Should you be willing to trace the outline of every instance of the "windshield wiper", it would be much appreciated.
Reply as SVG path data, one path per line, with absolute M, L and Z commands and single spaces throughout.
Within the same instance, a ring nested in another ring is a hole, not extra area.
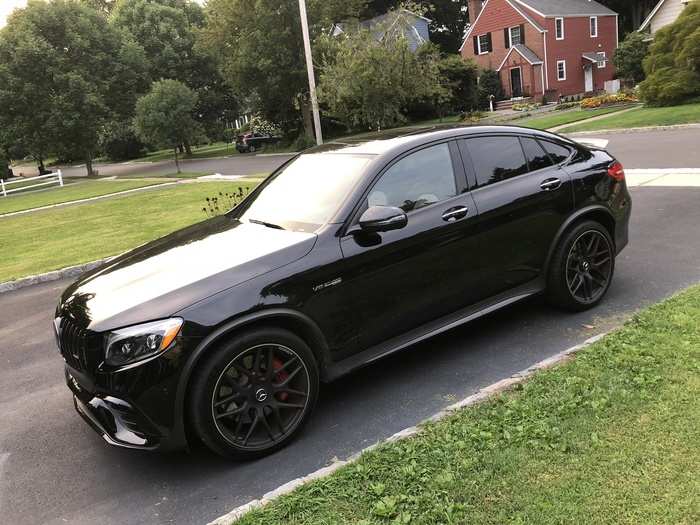
M 276 224 L 263 221 L 255 219 L 249 219 L 248 222 L 263 225 L 270 228 L 282 230 L 286 229 L 281 226 Z

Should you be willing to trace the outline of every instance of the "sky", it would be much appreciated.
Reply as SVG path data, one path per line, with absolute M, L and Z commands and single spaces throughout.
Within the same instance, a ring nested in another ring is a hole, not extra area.
M 24 7 L 26 4 L 26 0 L 0 0 L 0 27 L 4 26 L 6 21 L 6 17 L 11 13 L 14 8 L 19 7 Z

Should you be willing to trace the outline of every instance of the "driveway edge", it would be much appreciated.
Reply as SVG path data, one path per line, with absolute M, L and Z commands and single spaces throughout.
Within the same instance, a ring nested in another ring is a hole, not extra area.
M 99 266 L 104 263 L 109 261 L 116 256 L 112 256 L 94 261 L 57 270 L 41 274 L 30 276 L 15 280 L 0 283 L 0 293 L 4 293 L 43 283 L 70 277 L 76 277 Z
M 573 346 L 535 364 L 508 377 L 482 388 L 475 393 L 449 406 L 414 426 L 402 430 L 385 439 L 367 447 L 343 460 L 338 460 L 305 476 L 290 481 L 254 500 L 240 506 L 212 521 L 207 525 L 228 525 L 234 523 L 249 512 L 266 505 L 302 486 L 315 480 L 327 477 L 342 467 L 354 463 L 364 454 L 384 444 L 397 441 L 417 435 L 422 431 L 421 426 L 431 422 L 437 422 L 464 408 L 483 402 L 525 381 L 538 372 L 570 360 L 574 354 L 588 347 L 614 330 L 610 330 L 592 337 L 577 345 Z
M 693 123 L 689 124 L 683 124 L 663 126 L 656 126 L 640 127 L 612 129 L 592 131 L 567 132 L 565 127 L 562 131 L 564 136 L 597 135 L 606 134 L 619 134 L 640 133 L 654 131 L 668 131 L 688 129 L 700 129 L 700 123 Z M 567 127 L 572 127 L 579 124 L 578 122 Z M 617 113 L 605 115 L 603 116 L 616 115 Z

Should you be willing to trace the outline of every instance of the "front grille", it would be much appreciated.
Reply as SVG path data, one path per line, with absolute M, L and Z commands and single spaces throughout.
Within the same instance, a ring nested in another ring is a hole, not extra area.
M 58 338 L 61 354 L 69 365 L 75 369 L 81 371 L 86 371 L 88 364 L 87 352 L 88 348 L 88 330 L 82 328 L 70 319 L 63 317 L 60 322 Z

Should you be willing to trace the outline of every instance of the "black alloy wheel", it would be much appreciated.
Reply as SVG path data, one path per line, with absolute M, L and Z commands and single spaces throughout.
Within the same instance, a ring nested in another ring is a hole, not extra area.
M 589 230 L 580 235 L 573 244 L 569 252 L 566 265 L 566 275 L 568 288 L 572 296 L 584 304 L 595 303 L 607 290 L 612 274 L 613 260 L 614 256 L 608 239 L 599 230 Z
M 235 358 L 221 374 L 214 389 L 212 401 L 212 415 L 220 433 L 234 445 L 246 450 L 257 450 L 270 448 L 290 434 L 299 422 L 309 399 L 310 374 L 300 357 L 290 348 L 277 344 L 261 344 L 246 350 Z
M 197 434 L 207 446 L 221 455 L 238 459 L 250 459 L 267 454 L 285 445 L 296 435 L 308 418 L 315 404 L 318 393 L 319 376 L 313 353 L 300 338 L 284 330 L 270 328 L 256 330 L 240 335 L 221 347 L 197 370 L 193 380 L 190 403 L 190 419 Z
M 603 225 L 594 221 L 586 221 L 576 225 L 566 232 L 555 250 L 549 265 L 548 286 L 547 292 L 550 300 L 555 306 L 574 311 L 581 311 L 591 308 L 600 302 L 609 288 L 613 278 L 615 261 L 615 250 L 611 235 Z

